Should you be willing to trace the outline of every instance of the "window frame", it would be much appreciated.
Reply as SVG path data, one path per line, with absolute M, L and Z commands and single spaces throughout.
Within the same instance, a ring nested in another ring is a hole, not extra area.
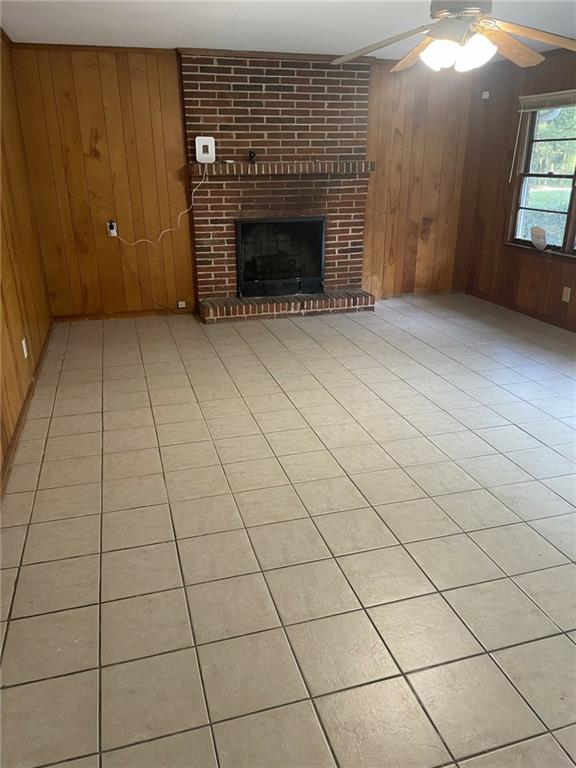
M 563 241 L 561 245 L 547 246 L 545 252 L 576 258 L 576 164 L 573 175 L 563 174 L 536 174 L 530 172 L 530 165 L 534 146 L 543 140 L 535 139 L 538 112 L 550 108 L 544 105 L 521 113 L 521 121 L 513 196 L 512 210 L 509 219 L 508 242 L 521 246 L 534 248 L 530 239 L 523 239 L 516 236 L 516 228 L 521 210 L 538 210 L 546 213 L 546 209 L 531 209 L 521 205 L 521 198 L 525 178 L 547 178 L 570 179 L 572 183 L 568 208 L 566 212 L 567 217 Z M 575 140 L 569 137 L 565 139 L 554 139 L 559 141 L 566 140 Z M 553 213 L 563 213 L 560 211 L 549 211 Z M 562 106 L 574 106 L 569 103 Z

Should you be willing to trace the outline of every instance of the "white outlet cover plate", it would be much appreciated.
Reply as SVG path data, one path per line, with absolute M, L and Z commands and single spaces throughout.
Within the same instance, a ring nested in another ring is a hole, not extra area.
M 198 163 L 214 163 L 216 158 L 215 155 L 215 141 L 214 137 L 199 136 L 195 138 L 196 159 Z

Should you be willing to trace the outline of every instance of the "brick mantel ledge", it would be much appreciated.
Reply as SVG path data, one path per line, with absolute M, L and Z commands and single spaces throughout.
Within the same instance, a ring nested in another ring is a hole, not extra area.
M 375 165 L 373 161 L 360 160 L 358 161 L 327 161 L 295 162 L 258 162 L 253 164 L 236 162 L 204 164 L 190 163 L 190 172 L 193 177 L 199 177 L 203 175 L 205 167 L 207 177 L 226 176 L 253 176 L 325 175 L 342 174 L 359 175 L 374 172 Z

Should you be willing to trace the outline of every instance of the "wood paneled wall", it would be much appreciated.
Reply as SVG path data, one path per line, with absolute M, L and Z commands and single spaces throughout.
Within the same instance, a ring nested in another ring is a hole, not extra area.
M 576 329 L 576 260 L 562 257 L 544 257 L 527 248 L 505 244 L 513 191 L 509 178 L 518 123 L 518 96 L 576 88 L 576 54 L 567 52 L 546 53 L 547 60 L 535 68 L 521 69 L 507 62 L 495 62 L 472 74 L 470 79 L 471 105 L 464 185 L 458 243 L 458 268 L 454 285 L 475 295 L 565 327 Z M 568 304 L 561 301 L 562 286 L 572 286 L 572 299 Z M 484 101 L 480 95 L 489 90 L 490 98 Z
M 20 115 L 52 311 L 55 316 L 112 314 L 174 307 L 179 298 L 192 307 L 194 292 L 192 246 L 186 219 L 179 232 L 165 236 L 160 249 L 144 245 L 128 249 L 106 235 L 105 220 L 115 218 L 125 239 L 154 238 L 165 227 L 175 224 L 177 212 L 186 207 L 184 144 L 176 53 L 18 45 L 11 51 Z M 510 202 L 507 180 L 515 134 L 517 94 L 574 87 L 574 54 L 559 53 L 534 69 L 522 70 L 507 63 L 492 63 L 473 74 L 433 73 L 420 64 L 401 74 L 390 74 L 390 62 L 373 63 L 370 92 L 368 154 L 378 168 L 370 179 L 365 232 L 364 288 L 378 296 L 461 289 L 569 327 L 576 321 L 576 307 L 558 301 L 562 285 L 574 285 L 576 264 L 564 259 L 545 260 L 526 249 L 503 245 Z M 483 89 L 492 93 L 487 102 L 480 99 Z
M 373 63 L 369 107 L 368 158 L 376 162 L 376 172 L 372 175 L 369 186 L 365 236 L 364 288 L 378 297 L 404 293 L 448 291 L 452 288 L 456 257 L 456 244 L 465 157 L 470 91 L 468 78 L 452 71 L 434 73 L 420 63 L 402 73 L 390 73 L 391 62 Z
M 183 216 L 180 231 L 166 235 L 158 248 L 144 244 L 130 248 L 107 236 L 105 221 L 116 218 L 121 236 L 129 242 L 141 238 L 156 239 L 163 228 L 175 226 L 178 213 L 187 207 L 184 140 L 176 53 L 104 49 L 74 49 L 28 45 L 13 47 L 13 62 L 19 109 L 41 240 L 51 308 L 54 316 L 94 315 L 175 308 L 178 300 L 185 300 L 189 309 L 194 303 L 192 252 L 188 220 Z
M 10 46 L 3 39 L 1 44 L 1 190 L 1 249 L 0 272 L 1 296 L 0 334 L 1 352 L 1 440 L 0 463 L 2 466 L 14 432 L 51 324 L 50 310 L 41 257 L 41 250 L 31 198 L 31 185 L 25 158 L 15 95 Z M 28 348 L 28 359 L 24 358 L 21 342 L 25 337 Z

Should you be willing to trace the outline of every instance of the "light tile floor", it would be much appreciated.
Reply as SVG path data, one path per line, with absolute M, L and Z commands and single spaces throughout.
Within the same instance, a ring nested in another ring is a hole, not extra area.
M 567 768 L 576 758 L 576 526 L 575 412 L 576 350 L 572 334 L 468 296 L 381 301 L 374 313 L 203 326 L 190 315 L 63 323 L 55 327 L 19 443 L 2 510 L 3 768 L 57 765 L 73 768 L 399 768 Z

